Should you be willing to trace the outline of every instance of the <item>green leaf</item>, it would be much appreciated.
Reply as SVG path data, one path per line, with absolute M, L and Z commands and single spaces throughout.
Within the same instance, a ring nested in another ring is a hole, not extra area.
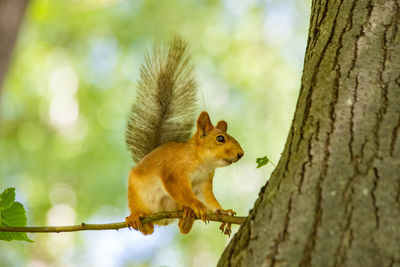
M 0 227 L 5 227 L 18 226 L 25 227 L 27 223 L 27 219 L 26 217 L 24 208 L 22 204 L 18 202 L 13 202 L 13 204 L 8 208 L 2 211 L 1 215 L 2 219 L 0 225 Z M 13 240 L 18 240 L 23 241 L 34 242 L 28 238 L 27 233 L 19 232 L 0 232 L 0 240 L 10 241 Z
M 269 163 L 270 161 L 271 163 L 274 167 L 276 167 L 274 163 L 272 161 L 271 162 L 267 156 L 265 156 L 261 158 L 257 158 L 256 161 L 257 165 L 258 163 L 257 168 L 259 168 Z
M 268 160 L 267 156 L 265 156 L 261 158 L 257 158 L 256 161 L 257 165 L 258 163 L 257 168 L 259 168 L 265 165 L 269 162 L 269 158 Z
M 13 203 L 15 199 L 15 188 L 6 188 L 0 195 L 0 210 L 2 210 L 10 207 Z
M 27 224 L 27 219 L 25 214 L 25 210 L 22 204 L 14 201 L 15 199 L 15 188 L 7 188 L 4 192 L 0 194 L 0 227 L 25 227 Z M 0 240 L 10 241 L 13 240 L 19 240 L 21 241 L 34 242 L 28 238 L 27 233 L 19 232 L 0 232 Z

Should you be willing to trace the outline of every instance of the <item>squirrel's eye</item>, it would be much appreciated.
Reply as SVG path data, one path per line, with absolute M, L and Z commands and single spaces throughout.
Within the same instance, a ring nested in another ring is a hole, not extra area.
M 224 136 L 220 135 L 219 134 L 216 138 L 217 141 L 223 143 L 225 142 L 225 140 Z

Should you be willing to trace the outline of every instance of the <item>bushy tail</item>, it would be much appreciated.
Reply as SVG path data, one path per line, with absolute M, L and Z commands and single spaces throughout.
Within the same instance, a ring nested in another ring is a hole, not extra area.
M 137 162 L 154 149 L 159 146 L 167 142 L 182 142 L 187 141 L 190 137 L 195 120 L 197 87 L 193 77 L 193 68 L 190 62 L 190 56 L 188 52 L 187 42 L 179 37 L 175 37 L 170 43 L 168 49 L 162 49 L 155 43 L 152 53 L 146 55 L 145 61 L 140 70 L 140 79 L 138 83 L 138 89 L 137 98 L 131 109 L 126 131 L 126 141 L 128 148 L 132 155 L 134 161 Z

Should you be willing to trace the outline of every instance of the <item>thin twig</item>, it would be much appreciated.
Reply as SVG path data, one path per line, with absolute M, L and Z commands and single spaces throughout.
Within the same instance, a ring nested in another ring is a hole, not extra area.
M 96 230 L 116 230 L 128 227 L 127 226 L 126 222 L 117 222 L 119 223 L 97 224 L 89 224 L 83 223 L 79 225 L 67 226 L 56 226 L 34 227 L 0 227 L 0 232 L 15 232 L 44 233 L 48 233 L 71 232 L 75 231 Z M 208 213 L 208 221 L 222 222 L 241 225 L 245 221 L 247 217 L 233 216 L 221 214 L 213 213 Z M 182 217 L 182 211 L 174 211 L 170 212 L 162 212 L 151 215 L 141 218 L 142 224 L 147 223 L 165 219 L 174 219 Z

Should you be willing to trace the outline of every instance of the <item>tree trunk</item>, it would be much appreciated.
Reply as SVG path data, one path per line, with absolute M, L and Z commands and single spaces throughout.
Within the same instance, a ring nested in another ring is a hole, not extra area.
M 248 220 L 243 224 L 222 255 L 218 266 L 400 266 L 400 66 L 400 2 L 396 0 L 355 0 L 343 1 L 313 0 L 308 42 L 300 93 L 294 118 L 285 148 L 279 163 L 266 186 L 262 189 Z
M 26 7 L 28 0 L 0 0 L 0 90 L 7 70 L 10 57 L 16 38 L 19 26 L 23 17 L 24 11 Z

